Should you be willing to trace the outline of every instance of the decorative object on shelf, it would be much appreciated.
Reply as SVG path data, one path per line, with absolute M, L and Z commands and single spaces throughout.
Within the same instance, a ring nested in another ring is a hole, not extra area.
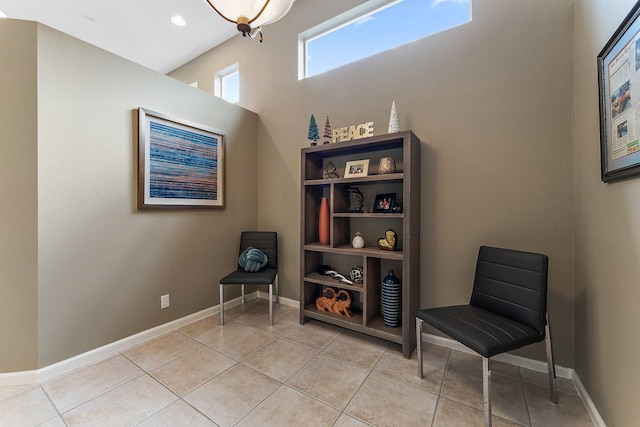
M 363 271 L 363 267 L 359 265 L 352 268 L 350 273 L 350 277 L 353 282 L 358 284 L 362 284 L 364 276 Z
M 390 116 L 389 126 L 388 129 L 388 133 L 392 133 L 399 132 L 400 130 L 400 126 L 399 119 L 396 107 L 395 101 L 393 101 Z
M 156 208 L 224 208 L 225 169 L 224 132 L 211 128 L 138 107 L 138 209 Z
M 329 265 L 320 265 L 319 269 L 319 273 L 323 275 L 329 275 L 333 277 L 334 279 L 338 279 L 341 282 L 348 284 L 353 284 L 353 282 L 345 277 L 345 276 L 332 269 Z
M 317 142 L 320 137 L 318 128 L 314 115 L 312 114 L 310 118 L 308 133 L 308 139 L 312 141 L 311 146 L 313 146 L 317 145 Z
M 208 4 L 225 20 L 235 24 L 244 37 L 248 36 L 253 38 L 259 35 L 259 39 L 262 44 L 263 38 L 261 26 L 272 23 L 280 19 L 287 14 L 295 0 L 264 0 L 260 1 L 250 0 L 207 0 Z
M 382 280 L 382 304 L 383 318 L 385 326 L 392 328 L 398 327 L 400 324 L 401 302 L 401 290 L 400 281 L 394 274 L 393 269 L 390 269 L 388 275 Z
M 399 203 L 395 202 L 394 203 L 392 209 L 392 213 L 397 214 L 401 214 L 403 211 L 402 207 Z
M 330 241 L 330 219 L 329 206 L 328 201 L 326 197 L 322 197 L 319 212 L 319 241 L 321 245 L 329 245 Z
M 388 174 L 395 173 L 396 171 L 396 164 L 394 158 L 390 157 L 384 157 L 380 159 L 379 166 L 379 173 L 382 174 Z
M 329 118 L 327 115 L 326 119 L 322 136 L 322 137 L 326 139 L 324 140 L 323 144 L 327 144 L 331 142 L 332 138 L 332 133 Z
M 323 170 L 323 178 L 326 179 L 330 179 L 339 178 L 338 174 L 337 173 L 337 169 L 334 164 L 330 161 L 328 161 Z
M 337 291 L 330 287 L 328 287 L 323 290 L 323 296 L 316 299 L 316 306 L 319 311 L 330 311 L 330 307 L 334 304 L 337 298 Z
M 347 191 L 349 192 L 350 205 L 347 211 L 352 212 L 362 212 L 364 203 L 364 197 L 358 187 L 350 186 Z
M 356 231 L 355 235 L 352 240 L 352 247 L 356 249 L 364 248 L 365 244 L 364 239 L 359 231 Z
M 346 162 L 344 178 L 361 177 L 365 177 L 368 175 L 369 159 L 365 159 L 361 160 L 350 161 Z
M 351 319 L 352 315 L 350 310 L 352 299 L 350 294 L 346 290 L 342 289 L 338 292 L 336 300 L 330 308 L 329 306 L 329 312 L 338 315 L 343 315 Z
M 377 246 L 382 250 L 395 251 L 397 246 L 397 234 L 393 229 L 388 229 L 385 233 L 385 237 L 378 239 Z
M 374 135 L 374 122 L 368 122 L 366 123 L 349 126 L 333 130 L 333 142 L 338 142 L 351 140 L 369 137 Z
M 396 193 L 387 193 L 383 194 L 377 194 L 373 206 L 372 213 L 389 213 L 393 212 L 393 207 L 395 203 Z

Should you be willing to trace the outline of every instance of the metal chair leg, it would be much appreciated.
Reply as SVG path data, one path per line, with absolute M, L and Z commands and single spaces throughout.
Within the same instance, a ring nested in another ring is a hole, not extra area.
M 553 353 L 552 348 L 550 331 L 548 319 L 548 312 L 546 315 L 545 336 L 545 340 L 547 359 L 548 371 L 549 375 L 550 395 L 550 399 L 553 403 L 558 404 L 558 399 L 557 384 L 555 368 Z
M 422 344 L 422 328 L 423 322 L 420 318 L 416 317 L 416 348 L 418 363 L 418 374 L 419 378 L 423 379 L 423 367 Z
M 220 296 L 220 325 L 223 326 L 224 324 L 224 285 L 220 284 L 219 286 Z
M 246 303 L 245 302 L 245 286 L 243 283 L 241 286 L 241 296 L 242 304 Z
M 275 303 L 278 304 L 279 302 L 279 279 L 278 274 L 276 274 L 275 279 L 275 293 L 276 291 L 275 299 Z
M 273 284 L 269 284 L 269 316 L 270 326 L 273 326 L 273 303 L 274 305 L 273 298 Z
M 491 390 L 491 371 L 489 367 L 489 359 L 483 356 L 483 390 L 484 412 L 484 423 L 485 427 L 491 427 L 492 424 L 491 411 L 490 388 Z

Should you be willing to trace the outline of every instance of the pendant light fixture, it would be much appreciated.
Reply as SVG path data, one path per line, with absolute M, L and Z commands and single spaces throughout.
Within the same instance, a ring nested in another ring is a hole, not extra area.
M 242 33 L 244 37 L 248 36 L 252 38 L 259 34 L 261 43 L 263 40 L 261 26 L 269 24 L 278 20 L 284 16 L 290 9 L 294 0 L 205 0 L 221 17 L 228 21 L 237 25 L 237 29 Z

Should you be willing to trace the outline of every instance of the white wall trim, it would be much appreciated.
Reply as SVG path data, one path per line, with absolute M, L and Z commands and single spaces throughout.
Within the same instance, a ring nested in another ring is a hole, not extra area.
M 556 365 L 556 376 L 562 378 L 568 379 L 572 381 L 577 392 L 584 404 L 595 426 L 600 427 L 607 427 L 600 415 L 596 407 L 574 369 Z M 494 356 L 492 359 L 497 361 L 543 373 L 548 373 L 548 368 L 546 362 L 527 358 L 507 353 Z M 472 350 L 452 339 L 425 333 L 422 333 L 423 341 L 456 350 L 472 354 L 477 354 Z
M 585 405 L 594 425 L 598 427 L 607 427 L 603 419 L 600 415 L 594 403 L 590 397 L 586 389 L 578 376 L 574 371 L 572 379 L 577 390 L 578 394 Z

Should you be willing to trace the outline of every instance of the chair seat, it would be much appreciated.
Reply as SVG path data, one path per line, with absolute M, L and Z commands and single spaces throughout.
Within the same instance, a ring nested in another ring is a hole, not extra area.
M 257 272 L 247 272 L 242 269 L 238 269 L 222 278 L 219 283 L 223 285 L 232 285 L 236 284 L 239 285 L 243 284 L 250 285 L 269 284 L 273 283 L 277 274 L 277 270 L 272 268 L 267 268 Z
M 545 336 L 533 328 L 472 305 L 461 305 L 418 310 L 417 317 L 478 353 L 487 358 L 537 342 L 544 340 Z

